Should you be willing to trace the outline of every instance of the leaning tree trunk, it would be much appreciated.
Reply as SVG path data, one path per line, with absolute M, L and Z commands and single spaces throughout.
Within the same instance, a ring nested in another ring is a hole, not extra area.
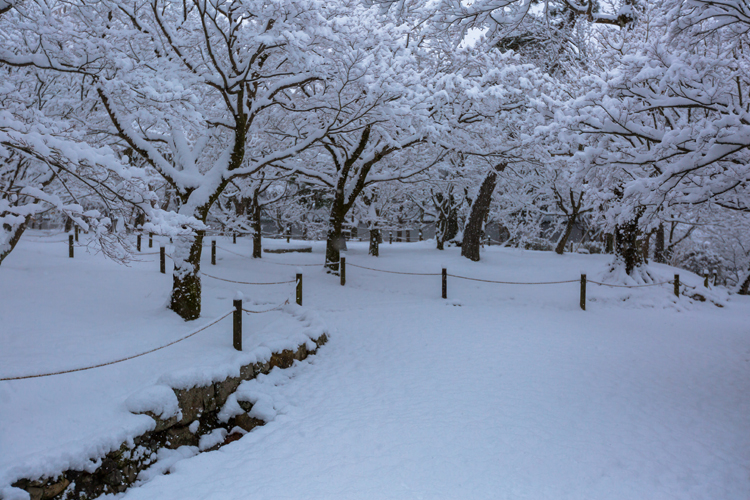
M 482 232 L 484 221 L 489 211 L 492 196 L 495 186 L 497 178 L 497 171 L 491 170 L 487 175 L 479 188 L 479 192 L 471 208 L 468 220 L 465 227 L 461 251 L 461 255 L 473 261 L 480 261 L 480 249 Z
M 375 228 L 370 229 L 369 246 L 369 254 L 376 257 L 380 256 L 379 255 L 380 229 Z
M 748 273 L 745 279 L 740 285 L 739 290 L 738 288 L 737 294 L 742 295 L 750 295 L 750 271 L 748 271 Z
M 173 238 L 174 248 L 172 257 L 174 262 L 172 295 L 170 304 L 170 308 L 186 321 L 197 319 L 201 312 L 201 294 L 200 263 L 204 231 L 198 231 L 196 235 L 178 236 Z
M 558 255 L 563 255 L 565 247 L 575 225 L 578 213 L 574 212 L 568 216 L 565 229 L 563 234 L 557 244 L 555 251 Z
M 252 258 L 262 258 L 262 234 L 261 209 L 257 197 L 253 197 L 251 206 L 253 234 L 253 245 Z
M 5 258 L 12 252 L 19 241 L 22 235 L 27 228 L 29 223 L 32 219 L 31 215 L 27 215 L 20 224 L 3 224 L 2 230 L 7 234 L 9 233 L 5 244 L 0 244 L 0 266 Z
M 638 238 L 639 233 L 638 224 L 639 216 L 635 216 L 630 220 L 617 226 L 615 234 L 615 247 L 616 259 L 621 260 L 624 264 L 627 275 L 632 275 L 633 271 L 641 265 L 643 261 Z

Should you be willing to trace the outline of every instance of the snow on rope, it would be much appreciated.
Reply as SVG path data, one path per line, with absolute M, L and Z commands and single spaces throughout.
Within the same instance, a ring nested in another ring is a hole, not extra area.
M 147 351 L 116 360 L 86 367 L 59 371 L 41 374 L 22 376 L 0 378 L 0 381 L 6 381 L 27 379 L 43 377 L 83 371 L 106 366 L 115 364 L 129 360 L 152 353 L 170 346 L 187 339 L 203 331 L 229 316 L 234 312 L 234 308 L 205 325 L 187 335 L 169 343 Z

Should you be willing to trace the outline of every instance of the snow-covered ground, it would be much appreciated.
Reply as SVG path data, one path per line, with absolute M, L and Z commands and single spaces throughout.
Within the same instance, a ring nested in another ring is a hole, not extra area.
M 459 257 L 457 248 L 439 252 L 426 243 L 382 245 L 380 258 L 368 257 L 366 243 L 349 243 L 346 287 L 317 267 L 304 267 L 305 305 L 320 315 L 333 335 L 318 355 L 254 381 L 252 388 L 274 403 L 267 425 L 220 449 L 177 462 L 169 475 L 156 477 L 122 495 L 127 499 L 340 498 L 395 499 L 476 498 L 499 499 L 748 499 L 750 488 L 750 299 L 714 292 L 706 294 L 724 307 L 673 297 L 671 285 L 632 289 L 589 286 L 587 312 L 579 310 L 579 283 L 536 286 L 494 284 L 448 278 L 448 301 L 440 298 L 440 277 L 387 274 L 356 268 L 352 264 L 394 271 L 438 273 L 443 265 L 452 274 L 501 281 L 551 281 L 577 279 L 582 271 L 592 280 L 606 280 L 607 256 L 571 255 L 487 248 L 478 264 Z M 69 368 L 105 361 L 163 344 L 199 326 L 184 323 L 163 308 L 169 292 L 169 277 L 159 274 L 155 255 L 125 268 L 81 252 L 71 261 L 63 243 L 51 244 L 29 238 L 0 266 L 0 377 Z M 210 369 L 211 363 L 227 364 L 233 354 L 228 321 L 174 346 L 118 365 L 54 377 L 0 383 L 0 477 L 6 483 L 21 472 L 48 471 L 74 463 L 146 427 L 151 419 L 126 412 L 127 397 L 182 369 Z M 240 240 L 237 245 L 220 241 L 218 266 L 208 265 L 209 251 L 204 252 L 204 272 L 229 279 L 255 281 L 290 279 L 297 268 L 269 263 L 310 264 L 323 262 L 323 243 L 313 243 L 313 254 L 267 255 L 259 262 L 226 251 L 250 255 L 250 241 Z M 290 298 L 292 285 L 257 288 L 205 279 L 203 323 L 227 310 L 237 288 L 261 307 Z M 288 314 L 276 312 L 251 318 L 258 324 L 245 326 L 245 344 L 250 348 L 294 334 Z M 656 280 L 670 280 L 675 269 L 654 264 L 651 269 Z M 680 270 L 681 279 L 701 292 L 701 279 Z

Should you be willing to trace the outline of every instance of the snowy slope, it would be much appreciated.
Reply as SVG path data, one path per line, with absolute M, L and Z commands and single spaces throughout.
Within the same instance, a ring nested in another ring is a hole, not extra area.
M 271 422 L 221 449 L 175 463 L 168 476 L 160 476 L 124 494 L 127 499 L 244 498 L 493 498 L 565 499 L 702 498 L 743 499 L 750 497 L 750 336 L 747 320 L 750 302 L 745 298 L 703 291 L 725 307 L 671 296 L 671 285 L 634 289 L 610 289 L 589 285 L 587 312 L 578 309 L 578 283 L 541 286 L 500 285 L 449 278 L 447 301 L 440 298 L 440 277 L 380 273 L 348 266 L 346 287 L 316 267 L 305 267 L 305 306 L 317 311 L 334 332 L 329 342 L 314 358 L 260 378 L 244 389 L 264 396 Z M 147 381 L 126 385 L 141 366 L 121 364 L 122 373 L 96 372 L 96 376 L 35 386 L 0 388 L 13 403 L 13 411 L 2 413 L 3 447 L 12 451 L 2 463 L 4 470 L 35 455 L 52 456 L 78 441 L 80 450 L 89 435 L 70 435 L 54 449 L 44 440 L 81 427 L 69 420 L 109 418 L 112 429 L 133 428 L 140 417 L 123 416 L 121 399 Z M 549 281 L 577 279 L 582 271 L 595 280 L 606 279 L 607 256 L 566 255 L 488 248 L 478 264 L 461 259 L 455 249 L 437 253 L 428 243 L 383 245 L 380 259 L 366 256 L 366 244 L 353 243 L 346 255 L 349 263 L 395 271 L 435 273 L 445 264 L 451 274 L 507 281 Z M 285 254 L 254 262 L 223 250 L 249 255 L 249 243 L 242 241 L 235 246 L 221 242 L 219 265 L 206 271 L 233 278 L 288 277 L 295 267 L 269 265 L 269 261 L 302 264 L 322 262 L 322 244 L 314 244 L 314 254 Z M 161 309 L 169 286 L 149 263 L 122 273 L 121 285 L 132 292 L 138 279 L 151 283 L 158 300 L 120 299 L 124 307 L 156 318 L 176 336 L 181 325 Z M 3 288 L 3 317 L 31 327 L 39 319 L 17 314 L 26 299 Z M 38 401 L 61 390 L 73 391 L 73 384 L 88 387 L 68 406 L 69 418 L 57 418 L 44 410 L 51 403 L 63 404 L 67 397 Z M 230 295 L 206 279 L 207 317 L 221 312 Z M 675 271 L 666 266 L 654 266 L 651 273 L 667 281 Z M 680 270 L 682 280 L 700 291 L 700 279 Z M 30 420 L 8 420 L 21 407 Z M 57 315 L 76 315 L 61 300 Z M 7 440 L 10 426 L 25 438 Z M 65 357 L 84 361 L 74 348 Z M 56 350 L 64 349 L 69 337 L 61 337 Z M 92 407 L 93 415 L 83 415 L 82 406 Z

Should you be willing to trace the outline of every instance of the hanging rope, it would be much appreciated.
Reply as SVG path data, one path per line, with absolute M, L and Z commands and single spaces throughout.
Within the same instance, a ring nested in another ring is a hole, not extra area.
M 292 280 L 279 282 L 248 282 L 232 280 L 218 277 L 202 272 L 201 275 L 214 279 L 226 282 L 248 285 L 275 285 L 292 283 L 296 283 L 296 280 Z
M 440 276 L 442 273 L 418 273 L 400 272 L 384 270 L 371 268 L 354 264 L 347 262 L 346 265 L 349 266 L 368 270 L 385 273 L 394 274 L 404 275 L 423 276 Z
M 646 287 L 657 286 L 674 283 L 673 281 L 669 281 L 658 283 L 639 285 L 622 285 L 610 284 L 598 282 L 591 280 L 586 280 L 590 283 L 596 284 L 602 286 L 614 287 L 625 288 L 635 288 Z
M 173 345 L 189 338 L 203 331 L 219 322 L 233 313 L 235 309 L 232 309 L 208 324 L 179 339 L 164 345 L 138 354 L 112 361 L 86 367 L 47 373 L 34 375 L 0 378 L 0 381 L 6 381 L 27 379 L 43 377 L 83 371 L 115 364 L 129 360 L 149 354 Z
M 549 281 L 551 282 L 513 282 L 501 281 L 489 280 L 460 276 L 451 274 L 447 274 L 447 276 L 466 280 L 482 282 L 491 283 L 501 284 L 520 285 L 544 285 L 559 284 L 579 282 L 579 280 Z
M 261 311 L 254 311 L 242 308 L 243 311 L 247 313 L 254 314 L 258 314 L 270 312 L 282 309 L 284 306 L 289 304 L 289 299 L 286 300 L 286 301 L 270 309 L 265 310 Z

